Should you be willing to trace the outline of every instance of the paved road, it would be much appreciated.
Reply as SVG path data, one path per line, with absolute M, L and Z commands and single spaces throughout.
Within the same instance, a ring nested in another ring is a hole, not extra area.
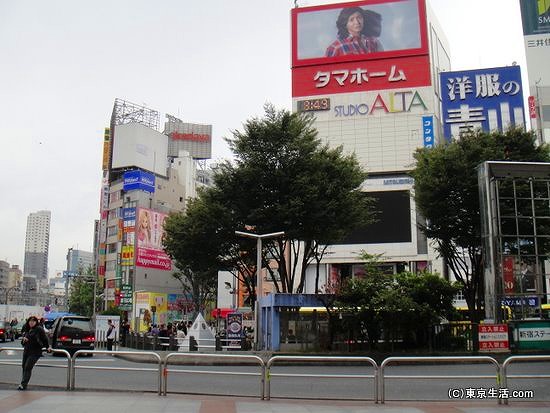
M 171 394 L 166 397 L 140 393 L 124 394 L 89 392 L 51 392 L 35 391 L 19 392 L 0 388 L 0 412 L 19 413 L 55 413 L 120 412 L 143 413 L 160 412 L 177 413 L 378 413 L 501 413 L 504 409 L 491 402 L 455 402 L 439 403 L 393 402 L 382 405 L 370 402 L 297 400 L 281 400 L 261 401 L 256 399 L 225 397 L 178 395 Z M 522 403 L 513 403 L 505 408 L 506 413 L 545 413 L 550 411 L 550 402 L 524 402 Z
M 323 378 L 279 377 L 275 374 L 348 375 L 373 375 L 373 368 L 365 366 L 274 366 L 271 371 L 271 394 L 273 398 L 295 398 L 352 400 L 357 399 L 374 399 L 374 382 L 372 378 Z M 93 358 L 81 358 L 77 359 L 76 389 L 121 391 L 156 392 L 158 388 L 158 373 L 154 364 L 134 362 L 96 354 Z M 496 387 L 496 379 L 398 379 L 386 378 L 386 400 L 449 400 L 449 388 L 459 389 L 458 395 L 465 399 L 467 388 L 476 389 L 473 399 L 487 399 L 489 395 L 483 396 L 482 390 Z M 230 375 L 168 372 L 168 393 L 227 395 L 257 397 L 261 394 L 259 376 Z M 387 368 L 386 375 L 414 376 L 423 375 L 487 375 L 495 378 L 495 367 L 479 364 L 461 365 L 391 366 Z M 64 388 L 67 380 L 66 359 L 58 357 L 46 356 L 38 364 L 58 367 L 38 367 L 34 370 L 30 385 Z M 527 400 L 550 401 L 549 379 L 509 381 L 510 390 L 532 390 L 535 396 Z M 7 354 L 0 351 L 0 361 L 13 364 L 0 366 L 0 383 L 16 384 L 20 377 L 20 353 Z M 222 372 L 259 373 L 259 368 L 250 366 L 170 366 L 171 370 L 197 370 L 204 373 L 215 371 Z M 511 374 L 548 374 L 550 363 L 525 363 L 512 366 Z M 114 367 L 135 369 L 130 371 L 93 370 L 89 367 Z

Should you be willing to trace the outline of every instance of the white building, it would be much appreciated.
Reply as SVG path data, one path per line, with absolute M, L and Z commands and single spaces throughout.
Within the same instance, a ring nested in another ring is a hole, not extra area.
M 416 271 L 425 269 L 443 271 L 419 226 L 423 221 L 416 208 L 412 194 L 414 182 L 408 174 L 414 167 L 413 154 L 417 148 L 434 146 L 442 140 L 441 125 L 439 73 L 451 69 L 447 42 L 437 21 L 425 0 L 409 0 L 405 2 L 386 0 L 381 2 L 358 1 L 354 6 L 359 7 L 365 12 L 382 16 L 383 31 L 368 36 L 375 36 L 384 48 L 367 54 L 347 55 L 328 57 L 318 44 L 321 37 L 326 34 L 327 23 L 331 25 L 345 8 L 338 4 L 293 9 L 293 51 L 292 56 L 293 110 L 313 112 L 319 138 L 332 147 L 343 146 L 344 152 L 355 154 L 359 162 L 369 174 L 361 189 L 376 200 L 379 221 L 365 228 L 358 228 L 341 243 L 330 247 L 322 261 L 323 285 L 329 277 L 348 277 L 362 274 L 363 268 L 359 255 L 363 251 L 373 254 L 382 254 L 389 271 L 411 270 Z M 309 268 L 305 292 L 314 293 L 315 268 Z M 392 27 L 402 27 L 402 32 L 392 32 Z M 396 25 L 398 21 L 408 21 L 404 26 Z

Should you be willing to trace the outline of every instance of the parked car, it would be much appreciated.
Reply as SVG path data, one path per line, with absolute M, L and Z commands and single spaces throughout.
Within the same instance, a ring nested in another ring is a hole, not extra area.
M 15 339 L 19 339 L 22 335 L 22 329 L 26 322 L 24 321 L 19 321 L 16 325 L 11 328 L 14 330 Z
M 72 316 L 63 316 L 56 319 L 48 333 L 50 344 L 53 349 L 62 349 L 67 350 L 70 354 L 74 354 L 77 350 L 93 350 L 95 346 L 95 332 L 91 318 L 87 317 L 70 315 Z
M 2 342 L 6 342 L 8 340 L 14 341 L 15 339 L 15 332 L 9 322 L 5 321 L 1 321 L 3 322 L 0 322 L 0 339 Z

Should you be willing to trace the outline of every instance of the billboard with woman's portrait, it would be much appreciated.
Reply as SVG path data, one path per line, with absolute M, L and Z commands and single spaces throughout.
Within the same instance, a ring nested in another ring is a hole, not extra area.
M 353 2 L 292 9 L 292 62 L 294 67 L 360 60 L 379 59 L 394 57 L 427 54 L 426 20 L 424 0 L 366 0 Z

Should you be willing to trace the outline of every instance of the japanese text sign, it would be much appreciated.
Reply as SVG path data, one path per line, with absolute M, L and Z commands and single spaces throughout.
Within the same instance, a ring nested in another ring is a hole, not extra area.
M 460 133 L 474 130 L 479 128 L 485 131 L 504 130 L 512 125 L 523 126 L 525 122 L 521 75 L 519 66 L 504 67 L 455 72 L 441 72 L 441 92 L 443 112 L 442 113 L 445 138 L 459 137 Z

